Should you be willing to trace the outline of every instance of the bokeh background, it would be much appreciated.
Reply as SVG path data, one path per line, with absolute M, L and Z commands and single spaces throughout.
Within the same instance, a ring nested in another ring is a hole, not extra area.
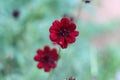
M 0 80 L 65 80 L 67 78 L 71 76 L 76 78 L 78 80 L 120 80 L 120 4 L 119 6 L 120 0 L 91 0 L 91 3 L 85 4 L 87 3 L 82 2 L 82 0 L 0 0 Z M 71 16 L 75 19 L 75 22 L 77 26 L 77 30 L 81 33 L 80 34 L 77 38 L 75 43 L 70 45 L 67 49 L 61 50 L 61 58 L 59 59 L 57 68 L 51 74 L 49 79 L 48 79 L 49 73 L 44 72 L 43 69 L 40 70 L 36 68 L 36 64 L 38 64 L 33 60 L 34 54 L 35 56 L 37 48 L 42 48 L 46 45 L 51 45 L 49 46 L 58 48 L 58 46 L 53 46 L 50 40 L 49 39 L 49 29 L 55 19 L 60 20 L 64 15 Z M 17 16 L 12 15 L 16 10 L 17 12 Z

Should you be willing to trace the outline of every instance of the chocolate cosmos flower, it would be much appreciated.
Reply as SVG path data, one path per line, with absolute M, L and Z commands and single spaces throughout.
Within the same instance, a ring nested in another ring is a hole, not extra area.
M 45 46 L 44 49 L 44 50 L 39 49 L 38 48 L 37 53 L 34 57 L 34 60 L 38 62 L 37 66 L 39 69 L 43 68 L 45 72 L 49 72 L 51 69 L 52 68 L 56 68 L 56 62 L 58 61 L 59 57 L 59 56 L 56 49 L 54 47 L 51 51 L 49 46 Z
M 88 0 L 85 0 L 85 3 L 90 3 L 92 1 Z
M 67 79 L 65 80 L 76 80 L 76 79 L 71 77 Z
M 71 21 L 67 18 L 66 19 L 65 17 L 60 20 L 62 21 L 55 20 L 49 30 L 50 32 L 50 40 L 57 43 L 58 44 L 63 48 L 67 48 L 68 44 L 74 43 L 76 40 L 75 36 L 76 38 L 79 34 L 79 32 L 75 30 L 76 28 L 76 27 L 75 23 Z
M 14 18 L 18 18 L 20 13 L 19 10 L 14 10 L 12 14 Z

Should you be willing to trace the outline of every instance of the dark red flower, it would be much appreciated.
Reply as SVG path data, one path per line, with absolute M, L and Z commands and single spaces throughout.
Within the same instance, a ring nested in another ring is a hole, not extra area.
M 67 79 L 65 80 L 74 80 L 76 79 L 71 77 Z
M 57 60 L 58 62 L 59 56 L 56 49 L 54 47 L 51 51 L 49 46 L 45 46 L 44 49 L 44 50 L 39 49 L 38 48 L 37 53 L 34 57 L 34 60 L 38 62 L 37 66 L 39 69 L 44 68 L 45 73 L 46 72 L 49 72 L 51 69 L 52 67 L 53 69 L 56 68 L 57 65 L 56 64 Z
M 55 42 L 61 46 L 63 48 L 67 48 L 68 44 L 74 43 L 76 40 L 75 36 L 76 38 L 79 34 L 79 32 L 75 30 L 76 28 L 76 27 L 75 23 L 71 21 L 67 18 L 66 19 L 65 17 L 60 20 L 62 21 L 55 20 L 49 30 L 50 32 L 50 39 L 54 42 Z
M 85 0 L 85 3 L 90 3 L 90 0 Z
M 20 13 L 18 10 L 14 10 L 12 14 L 14 16 L 12 17 L 18 18 Z

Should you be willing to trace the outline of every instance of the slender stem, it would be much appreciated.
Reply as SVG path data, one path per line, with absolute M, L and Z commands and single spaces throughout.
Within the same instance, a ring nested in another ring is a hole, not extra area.
M 98 66 L 97 57 L 97 53 L 96 48 L 92 46 L 90 53 L 90 59 L 91 71 L 92 80 L 97 80 L 98 70 Z
M 76 17 L 77 20 L 75 21 L 78 22 L 80 15 L 82 8 L 83 0 L 78 1 L 80 2 L 78 7 L 78 11 Z
M 54 70 L 51 70 L 48 76 L 48 80 L 51 80 L 51 78 L 54 72 Z
M 61 47 L 59 47 L 58 53 L 59 55 L 61 51 Z

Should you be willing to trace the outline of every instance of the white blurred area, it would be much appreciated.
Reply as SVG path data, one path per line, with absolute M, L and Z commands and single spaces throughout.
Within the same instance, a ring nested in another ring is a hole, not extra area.
M 106 29 L 106 32 L 104 31 L 103 33 L 97 34 L 98 35 L 92 37 L 91 40 L 92 43 L 98 47 L 103 48 L 104 48 L 109 45 L 120 44 L 120 21 L 119 23 L 120 17 L 120 0 L 91 0 L 91 3 L 89 4 L 83 4 L 80 14 L 80 15 L 79 19 L 85 22 L 86 24 L 93 23 L 94 23 L 98 25 L 102 25 L 100 26 L 95 26 L 98 27 L 105 29 Z M 111 23 L 116 24 L 118 25 L 112 25 L 108 26 L 108 24 L 113 24 Z M 107 30 L 106 27 L 110 27 L 112 29 L 108 30 Z M 92 29 L 92 26 L 88 26 L 86 27 L 91 27 Z
M 96 9 L 97 12 L 95 17 L 97 18 L 94 20 L 99 21 L 108 21 L 112 19 L 120 19 L 120 0 L 101 0 L 100 3 L 101 1 L 101 5 L 98 7 Z
M 80 18 L 84 20 L 91 20 L 91 18 L 93 22 L 94 21 L 98 23 L 101 23 L 106 22 L 111 20 L 115 20 L 118 19 L 119 21 L 120 17 L 120 0 L 91 0 L 91 3 L 89 4 L 84 4 L 83 8 L 84 7 L 91 8 L 90 12 L 89 10 L 82 9 L 80 14 Z

